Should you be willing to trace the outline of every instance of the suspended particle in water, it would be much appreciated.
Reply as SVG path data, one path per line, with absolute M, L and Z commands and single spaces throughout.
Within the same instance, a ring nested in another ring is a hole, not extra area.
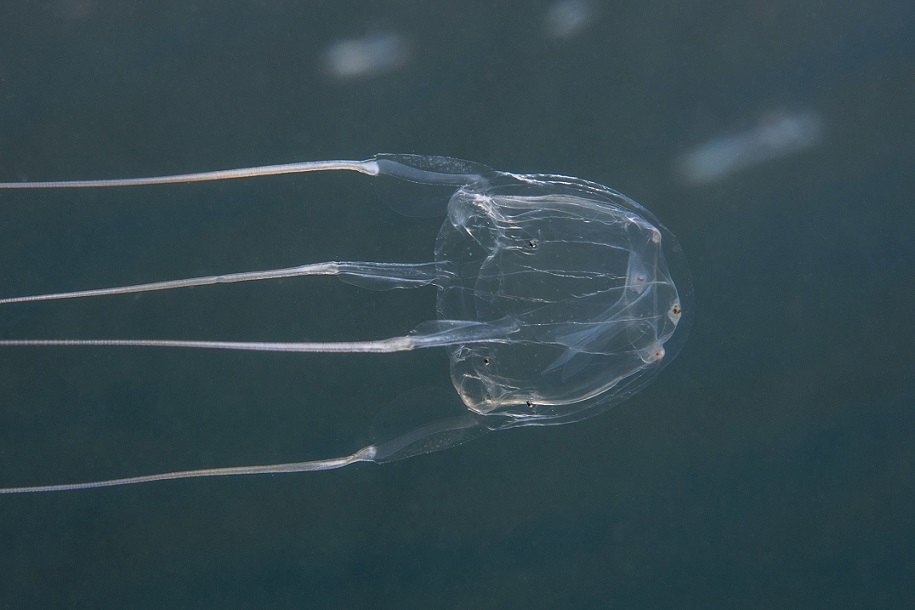
M 333 77 L 340 80 L 349 80 L 376 76 L 394 71 L 409 63 L 411 59 L 410 45 L 404 37 L 396 32 L 385 31 L 370 34 L 360 38 L 345 39 L 332 43 L 323 54 L 322 62 L 324 70 Z
M 822 129 L 820 116 L 812 110 L 794 112 L 771 112 L 754 127 L 748 130 L 714 137 L 683 154 L 676 162 L 676 172 L 682 182 L 692 185 L 699 185 L 718 181 L 737 171 L 761 164 L 767 161 L 792 154 L 813 146 L 819 141 Z
M 550 6 L 544 18 L 544 29 L 547 37 L 555 39 L 566 39 L 574 37 L 583 31 L 594 20 L 595 12 L 591 0 L 559 0 Z

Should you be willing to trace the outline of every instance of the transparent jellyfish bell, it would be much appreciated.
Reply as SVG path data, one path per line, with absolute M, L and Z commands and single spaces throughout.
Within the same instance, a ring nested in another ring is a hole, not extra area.
M 437 292 L 438 318 L 517 325 L 517 330 L 500 341 L 448 346 L 452 382 L 467 407 L 475 412 L 499 417 L 499 427 L 565 423 L 589 417 L 625 399 L 648 383 L 679 350 L 685 340 L 684 301 L 691 298 L 691 283 L 681 249 L 674 236 L 643 207 L 612 189 L 572 177 L 489 172 L 480 180 L 463 185 L 451 197 L 435 249 L 435 260 L 450 272 Z

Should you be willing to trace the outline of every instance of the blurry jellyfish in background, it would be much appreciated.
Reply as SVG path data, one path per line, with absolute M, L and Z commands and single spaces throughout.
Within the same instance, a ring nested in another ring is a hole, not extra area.
M 813 146 L 819 141 L 822 130 L 820 115 L 810 109 L 793 112 L 782 111 L 771 113 L 750 130 L 715 137 L 683 154 L 676 162 L 676 170 L 681 182 L 692 185 L 702 185 L 720 180 L 737 171 L 757 165 L 773 159 L 789 155 Z
M 411 58 L 410 46 L 403 36 L 395 32 L 386 31 L 372 33 L 360 38 L 345 39 L 332 43 L 323 54 L 322 60 L 324 71 L 336 79 L 343 80 L 372 77 L 391 72 L 408 63 Z
M 550 6 L 544 18 L 544 27 L 547 37 L 554 39 L 567 39 L 575 36 L 585 29 L 594 19 L 595 12 L 591 0 L 559 0 Z

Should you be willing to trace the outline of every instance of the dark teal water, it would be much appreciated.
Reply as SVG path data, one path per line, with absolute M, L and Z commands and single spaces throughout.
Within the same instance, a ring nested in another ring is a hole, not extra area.
M 0 607 L 545 607 L 910 607 L 915 600 L 915 383 L 912 379 L 913 224 L 913 10 L 901 1 L 842 8 L 831 2 L 591 3 L 592 17 L 575 35 L 559 40 L 545 33 L 546 2 L 125 2 L 61 0 L 0 7 L 0 181 L 135 176 L 330 158 L 364 158 L 381 151 L 450 155 L 513 171 L 567 173 L 611 185 L 652 209 L 681 240 L 692 270 L 698 306 L 687 347 L 650 387 L 607 414 L 577 424 L 492 434 L 459 448 L 396 463 L 301 475 L 192 481 L 0 499 Z M 367 443 L 372 418 L 386 403 L 413 386 L 449 386 L 445 354 L 303 356 L 64 349 L 4 349 L 0 351 L 0 486 L 73 481 L 197 467 L 291 461 L 345 454 Z M 428 260 L 440 220 L 407 219 L 376 203 L 370 181 L 351 175 L 313 175 L 205 185 L 110 191 L 3 192 L 0 208 L 0 297 L 334 260 Z M 5 306 L 0 313 L 0 337 L 162 337 L 283 340 L 376 338 L 401 334 L 433 315 L 434 291 L 372 292 L 320 278 L 173 292 L 162 296 Z M 722 134 L 747 132 L 807 111 L 821 126 L 812 145 L 701 185 L 686 184 L 675 171 L 681 155 Z M 370 77 L 341 80 L 322 67 L 331 44 L 380 32 L 395 32 L 403 45 L 400 65 Z

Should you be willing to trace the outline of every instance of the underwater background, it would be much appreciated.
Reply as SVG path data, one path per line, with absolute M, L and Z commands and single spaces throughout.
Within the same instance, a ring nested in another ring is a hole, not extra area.
M 383 465 L 361 464 L 329 472 L 181 481 L 56 494 L 0 496 L 0 608 L 178 607 L 453 608 L 912 607 L 915 602 L 915 328 L 915 172 L 915 44 L 912 3 L 736 2 L 467 1 L 48 1 L 0 5 L 0 181 L 134 177 L 321 159 L 365 159 L 379 152 L 447 155 L 514 172 L 567 173 L 614 187 L 653 211 L 681 242 L 693 276 L 695 309 L 687 345 L 649 387 L 607 413 L 575 424 L 498 432 L 450 450 Z M 296 461 L 346 455 L 369 442 L 374 418 L 402 393 L 425 386 L 451 390 L 444 349 L 386 355 L 277 354 L 99 348 L 0 348 L 0 487 L 70 482 L 192 468 Z M 429 261 L 441 219 L 406 218 L 379 203 L 371 178 L 343 172 L 131 189 L 4 191 L 0 195 L 0 298 L 340 260 Z M 157 338 L 339 341 L 397 336 L 434 317 L 435 290 L 372 292 L 328 278 L 300 278 L 143 295 L 0 306 L 0 338 Z

